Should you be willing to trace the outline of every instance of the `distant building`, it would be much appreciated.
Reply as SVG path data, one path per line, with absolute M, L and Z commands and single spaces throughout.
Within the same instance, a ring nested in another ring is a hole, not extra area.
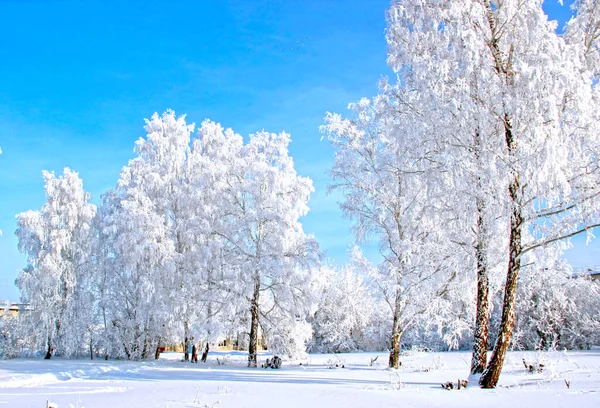
M 592 266 L 577 268 L 574 272 L 574 276 L 589 276 L 591 280 L 600 282 L 600 265 L 592 265 Z
M 12 302 L 11 304 L 8 300 L 4 301 L 0 301 L 0 315 L 8 314 L 11 316 L 17 316 L 23 311 L 29 311 L 28 304 Z

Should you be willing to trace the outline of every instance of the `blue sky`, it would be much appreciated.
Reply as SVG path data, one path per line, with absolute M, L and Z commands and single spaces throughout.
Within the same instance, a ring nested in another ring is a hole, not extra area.
M 379 78 L 388 73 L 384 35 L 386 0 L 174 1 L 169 2 L 23 1 L 2 1 L 0 20 L 0 143 L 0 228 L 4 234 L 0 239 L 0 299 L 17 300 L 19 295 L 13 281 L 25 260 L 17 251 L 15 214 L 30 209 L 40 209 L 45 199 L 41 174 L 43 168 L 60 174 L 66 165 L 78 172 L 96 204 L 102 193 L 116 184 L 120 170 L 133 155 L 134 140 L 144 135 L 142 119 L 171 108 L 198 124 L 207 117 L 244 135 L 263 129 L 274 132 L 287 131 L 292 135 L 291 151 L 299 174 L 313 178 L 316 189 L 310 203 L 312 211 L 304 220 L 305 231 L 314 233 L 325 251 L 338 262 L 344 262 L 352 239 L 348 222 L 342 219 L 334 198 L 325 194 L 333 152 L 318 130 L 327 111 L 345 112 L 348 103 L 376 93 Z M 580 238 L 568 255 L 574 265 L 598 263 L 598 245 L 584 247 Z M 546 2 L 549 15 L 564 22 L 570 11 L 554 0 Z

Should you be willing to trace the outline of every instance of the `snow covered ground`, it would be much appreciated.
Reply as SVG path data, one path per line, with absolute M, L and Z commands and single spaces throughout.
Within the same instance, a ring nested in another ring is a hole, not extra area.
M 539 353 L 531 352 L 510 352 L 498 389 L 482 390 L 476 387 L 447 391 L 439 384 L 467 377 L 470 354 L 461 352 L 436 353 L 414 352 L 404 356 L 402 368 L 396 372 L 386 368 L 387 355 L 383 353 L 318 354 L 301 361 L 285 361 L 281 370 L 245 368 L 246 353 L 214 351 L 206 364 L 182 363 L 182 354 L 164 352 L 159 361 L 137 362 L 93 360 L 23 359 L 0 361 L 0 406 L 43 408 L 48 400 L 61 408 L 74 407 L 201 407 L 280 407 L 284 408 L 305 407 L 512 407 L 600 407 L 600 349 L 591 351 Z M 523 358 L 529 363 L 542 363 L 546 366 L 541 373 L 529 373 L 523 365 Z M 377 356 L 377 361 L 370 367 L 370 361 Z M 227 363 L 219 366 L 216 358 Z M 270 356 L 262 353 L 261 361 Z

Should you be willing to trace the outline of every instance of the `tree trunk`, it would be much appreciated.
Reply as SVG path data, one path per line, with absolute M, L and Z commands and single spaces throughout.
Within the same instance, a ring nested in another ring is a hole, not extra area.
M 498 337 L 489 363 L 480 380 L 480 387 L 485 388 L 496 388 L 508 348 L 511 342 L 515 319 L 516 296 L 522 249 L 521 237 L 523 221 L 519 199 L 520 184 L 518 174 L 512 169 L 512 179 L 509 185 L 509 195 L 512 206 L 512 212 L 510 220 L 509 260 L 501 320 Z M 506 142 L 509 154 L 513 154 L 516 147 L 513 136 L 511 122 L 507 114 L 505 117 L 504 123 Z
M 400 290 L 396 290 L 396 295 L 394 311 L 394 315 L 392 331 L 390 352 L 389 361 L 389 367 L 391 368 L 398 369 L 401 364 L 400 359 L 400 349 L 401 343 L 402 331 L 400 327 L 401 319 L 401 295 Z
M 480 384 L 482 388 L 495 388 L 497 384 L 503 365 L 506 353 L 510 344 L 512 337 L 512 333 L 515 321 L 515 315 L 516 297 L 518 277 L 520 270 L 521 240 L 521 226 L 522 220 L 519 208 L 513 210 L 513 217 L 511 217 L 510 251 L 509 264 L 503 304 L 502 314 L 498 338 L 495 345 L 493 353 L 487 368 L 481 377 Z
M 90 335 L 90 345 L 89 343 L 90 351 L 90 355 L 92 361 L 94 359 L 93 344 L 93 340 L 91 332 Z
M 158 360 L 160 357 L 161 352 L 161 348 L 162 338 L 159 338 L 157 346 L 155 352 L 155 360 Z
M 184 361 L 189 361 L 190 356 L 189 355 L 189 323 L 186 319 L 184 322 Z
M 250 331 L 249 346 L 248 367 L 255 368 L 257 367 L 257 349 L 259 322 L 259 308 L 260 282 L 260 278 L 256 276 L 255 281 L 253 296 L 250 309 L 251 315 L 251 326 Z
M 477 198 L 477 205 L 478 216 L 477 223 L 477 238 L 476 252 L 477 272 L 477 302 L 475 326 L 473 352 L 471 364 L 471 375 L 481 374 L 485 370 L 487 362 L 487 348 L 489 324 L 489 282 L 485 252 L 485 241 L 484 209 L 485 207 L 483 199 Z
M 209 352 L 209 345 L 208 340 L 207 340 L 204 351 L 203 352 L 201 357 L 201 361 L 204 363 L 206 363 L 208 354 Z
M 149 339 L 149 330 L 148 326 L 145 326 L 144 331 L 144 338 L 142 351 L 141 355 L 141 359 L 144 360 L 149 357 L 150 349 L 151 345 Z
M 47 352 L 44 358 L 45 359 L 51 359 L 52 355 L 52 337 L 49 335 L 47 339 Z
M 127 360 L 131 360 L 132 359 L 132 355 L 130 350 L 126 343 L 123 343 L 124 350 L 127 357 Z
M 61 318 L 59 317 L 56 322 L 56 331 L 53 337 L 53 341 L 52 352 L 54 355 L 58 355 L 59 357 L 63 356 L 64 352 L 64 350 L 62 350 L 61 343 L 62 345 L 61 336 Z

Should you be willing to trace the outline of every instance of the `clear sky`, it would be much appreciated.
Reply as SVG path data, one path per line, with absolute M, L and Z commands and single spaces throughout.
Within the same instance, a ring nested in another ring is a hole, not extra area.
M 322 141 L 319 129 L 326 111 L 345 112 L 348 103 L 376 93 L 379 78 L 390 73 L 386 65 L 385 13 L 389 0 L 362 0 L 132 1 L 0 1 L 0 148 L 0 231 L 0 299 L 19 300 L 14 280 L 25 261 L 17 250 L 15 213 L 41 208 L 45 200 L 41 172 L 44 168 L 60 174 L 66 165 L 79 173 L 96 204 L 103 192 L 115 185 L 121 169 L 133 155 L 134 140 L 144 135 L 142 119 L 171 108 L 198 124 L 207 117 L 244 135 L 263 129 L 273 132 L 288 131 L 292 136 L 291 151 L 299 174 L 313 178 L 316 190 L 310 202 L 311 212 L 303 221 L 306 232 L 314 233 L 329 257 L 342 264 L 352 240 L 348 222 L 343 220 L 334 196 L 327 196 L 326 189 L 333 153 L 327 141 Z M 574 265 L 600 263 L 598 244 L 585 248 L 580 238 L 567 255 Z M 569 18 L 568 2 L 563 7 L 556 0 L 547 0 L 547 12 L 562 23 Z

